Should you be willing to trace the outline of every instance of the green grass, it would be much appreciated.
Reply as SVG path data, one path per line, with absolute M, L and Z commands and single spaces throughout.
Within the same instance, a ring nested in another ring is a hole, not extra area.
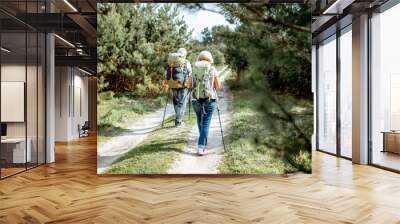
M 114 174 L 165 174 L 177 158 L 179 152 L 183 150 L 186 144 L 188 135 L 195 122 L 195 116 L 193 112 L 191 115 L 191 119 L 189 121 L 186 113 L 185 116 L 186 120 L 184 120 L 185 124 L 179 128 L 174 128 L 174 123 L 173 116 L 167 119 L 167 122 L 163 128 L 158 128 L 152 133 L 139 145 L 128 152 L 116 161 L 107 169 L 105 173 Z
M 142 98 L 125 95 L 116 97 L 104 97 L 99 100 L 97 109 L 98 111 L 98 141 L 104 141 L 114 136 L 116 136 L 124 132 L 129 124 L 136 120 L 142 115 L 151 112 L 155 111 L 160 108 L 165 104 L 165 96 L 161 96 L 153 98 Z
M 268 117 L 262 111 L 256 101 L 258 93 L 250 88 L 236 87 L 231 89 L 234 97 L 233 102 L 233 117 L 232 128 L 227 138 L 227 143 L 228 147 L 223 160 L 219 168 L 220 173 L 249 174 L 281 174 L 299 172 L 298 166 L 306 166 L 311 171 L 311 157 L 310 153 L 301 151 L 292 156 L 291 163 L 274 148 L 269 147 L 268 141 L 278 141 L 284 137 L 282 132 L 276 132 L 276 130 L 269 126 Z M 283 97 L 279 100 L 293 100 L 289 97 Z M 287 142 L 279 142 L 284 146 Z M 228 81 L 228 84 L 232 82 Z M 293 163 L 299 163 L 294 165 Z

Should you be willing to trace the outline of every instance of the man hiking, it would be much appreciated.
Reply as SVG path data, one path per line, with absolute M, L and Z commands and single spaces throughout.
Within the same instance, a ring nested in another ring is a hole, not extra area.
M 191 74 L 192 70 L 190 62 L 186 59 L 187 53 L 186 48 L 179 48 L 178 52 L 169 54 L 168 59 L 168 63 L 166 67 L 165 76 L 163 83 L 164 89 L 168 90 L 169 87 L 172 91 L 172 95 L 174 108 L 176 116 L 175 119 L 175 127 L 178 127 L 182 125 L 182 120 L 184 116 L 185 111 L 188 97 L 188 81 Z
M 219 73 L 213 65 L 213 59 L 212 54 L 208 51 L 202 51 L 199 55 L 196 62 L 193 67 L 193 72 L 192 79 L 190 82 L 190 87 L 193 87 L 192 94 L 192 102 L 193 108 L 196 114 L 199 133 L 198 146 L 197 151 L 198 155 L 202 155 L 206 154 L 207 146 L 207 142 L 208 136 L 212 115 L 217 105 L 216 101 L 218 96 L 216 90 L 221 88 L 221 84 L 219 78 Z

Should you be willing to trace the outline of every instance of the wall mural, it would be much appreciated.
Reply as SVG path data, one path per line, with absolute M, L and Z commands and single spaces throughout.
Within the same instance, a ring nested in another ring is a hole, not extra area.
M 98 4 L 98 121 L 98 174 L 264 174 L 311 173 L 311 137 L 313 129 L 313 101 L 311 89 L 311 37 L 310 27 L 311 13 L 308 4 L 227 3 L 209 4 L 197 3 L 179 4 L 137 3 Z

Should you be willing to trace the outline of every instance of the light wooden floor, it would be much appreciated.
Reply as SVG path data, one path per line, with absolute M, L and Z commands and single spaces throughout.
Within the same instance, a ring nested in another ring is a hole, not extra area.
M 43 166 L 4 180 L 0 181 L 0 223 L 39 223 L 43 222 L 56 223 L 371 223 L 375 224 L 400 223 L 400 175 L 372 167 L 353 165 L 348 161 L 320 153 L 315 153 L 313 165 L 314 172 L 311 176 L 302 174 L 285 177 L 274 176 L 208 177 L 203 176 L 181 177 L 96 176 L 96 143 L 94 138 L 88 138 L 83 141 L 57 145 L 57 163 Z
M 25 167 L 21 168 L 17 168 L 11 167 L 13 168 L 1 168 L 1 173 L 2 177 L 6 177 L 12 175 L 26 170 Z

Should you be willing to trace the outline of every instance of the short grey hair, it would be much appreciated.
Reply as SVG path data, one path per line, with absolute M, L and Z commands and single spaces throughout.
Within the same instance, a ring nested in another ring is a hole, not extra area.
M 187 52 L 185 48 L 179 48 L 177 53 L 181 54 L 184 58 L 185 57 L 187 56 Z

